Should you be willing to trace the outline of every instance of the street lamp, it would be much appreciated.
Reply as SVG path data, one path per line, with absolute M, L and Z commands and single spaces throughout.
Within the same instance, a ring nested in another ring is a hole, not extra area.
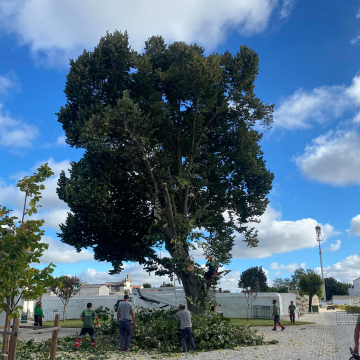
M 318 224 L 315 228 L 316 232 L 316 238 L 319 243 L 319 251 L 321 270 L 321 275 L 323 283 L 323 291 L 324 297 L 323 299 L 326 303 L 326 295 L 325 282 L 323 272 L 322 255 L 321 249 L 321 245 L 320 244 L 323 240 L 321 232 L 321 228 Z

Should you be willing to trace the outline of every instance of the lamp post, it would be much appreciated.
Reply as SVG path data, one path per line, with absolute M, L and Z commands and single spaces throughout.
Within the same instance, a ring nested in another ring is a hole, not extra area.
M 322 256 L 321 247 L 321 241 L 323 241 L 321 232 L 321 228 L 319 225 L 315 227 L 316 233 L 316 238 L 319 244 L 319 251 L 321 270 L 321 275 L 323 283 L 323 299 L 326 304 L 326 295 L 325 282 L 323 272 Z

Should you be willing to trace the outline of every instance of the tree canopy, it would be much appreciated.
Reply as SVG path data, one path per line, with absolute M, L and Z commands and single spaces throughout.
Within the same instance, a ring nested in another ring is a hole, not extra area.
M 311 312 L 312 300 L 313 295 L 318 295 L 320 300 L 323 296 L 323 287 L 322 289 L 323 282 L 320 276 L 313 271 L 309 269 L 307 273 L 300 276 L 299 285 L 301 291 L 309 296 L 309 312 Z
M 257 286 L 259 286 L 259 291 L 264 292 L 266 292 L 268 287 L 267 284 L 267 278 L 265 273 L 262 267 L 251 267 L 241 273 L 239 282 L 238 284 L 239 288 L 248 289 L 257 289 Z
M 220 264 L 229 264 L 235 231 L 243 233 L 248 246 L 257 246 L 258 240 L 251 223 L 264 213 L 268 202 L 267 196 L 272 186 L 273 174 L 267 169 L 259 143 L 262 137 L 261 129 L 271 127 L 273 106 L 264 103 L 253 93 L 259 68 L 259 58 L 254 50 L 243 45 L 235 55 L 229 52 L 204 55 L 204 49 L 197 45 L 189 45 L 179 41 L 167 46 L 161 36 L 151 37 L 145 44 L 144 53 L 138 53 L 130 49 L 127 34 L 116 32 L 102 37 L 98 46 L 91 52 L 84 51 L 71 65 L 65 88 L 66 104 L 58 112 L 58 120 L 62 125 L 69 145 L 86 150 L 80 161 L 72 163 L 68 179 L 63 171 L 58 182 L 58 195 L 71 209 L 59 235 L 64 242 L 78 249 L 92 247 L 97 260 L 111 262 L 114 268 L 112 273 L 121 272 L 124 261 L 136 261 L 158 275 L 176 274 L 183 284 L 186 295 L 198 300 L 203 296 L 202 270 L 190 255 L 194 245 L 203 250 L 205 255 L 214 255 Z M 158 249 L 165 247 L 167 256 L 160 257 Z
M 342 283 L 331 277 L 327 278 L 325 278 L 326 300 L 331 300 L 333 295 L 349 295 L 349 293 L 348 289 L 352 287 L 352 285 L 347 283 Z

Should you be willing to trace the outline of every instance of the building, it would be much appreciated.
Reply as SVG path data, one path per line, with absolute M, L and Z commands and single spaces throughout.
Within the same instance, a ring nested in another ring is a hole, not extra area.
M 85 282 L 81 287 L 80 291 L 77 294 L 77 296 L 91 296 L 108 295 L 110 294 L 109 287 L 104 284 L 89 284 Z
M 127 276 L 123 281 L 119 282 L 105 282 L 105 284 L 103 284 L 109 288 L 109 294 L 112 295 L 124 295 L 125 293 L 130 294 L 132 293 L 132 289 L 133 287 L 128 273 Z
M 360 277 L 353 280 L 353 288 L 349 288 L 348 291 L 349 289 L 349 294 L 352 295 L 360 295 Z

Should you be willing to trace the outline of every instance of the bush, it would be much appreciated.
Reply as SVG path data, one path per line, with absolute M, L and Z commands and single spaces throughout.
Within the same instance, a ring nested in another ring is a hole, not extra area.
M 360 314 L 360 307 L 358 306 L 342 305 L 335 305 L 335 308 L 340 309 L 347 311 L 353 311 L 351 312 L 356 313 Z

